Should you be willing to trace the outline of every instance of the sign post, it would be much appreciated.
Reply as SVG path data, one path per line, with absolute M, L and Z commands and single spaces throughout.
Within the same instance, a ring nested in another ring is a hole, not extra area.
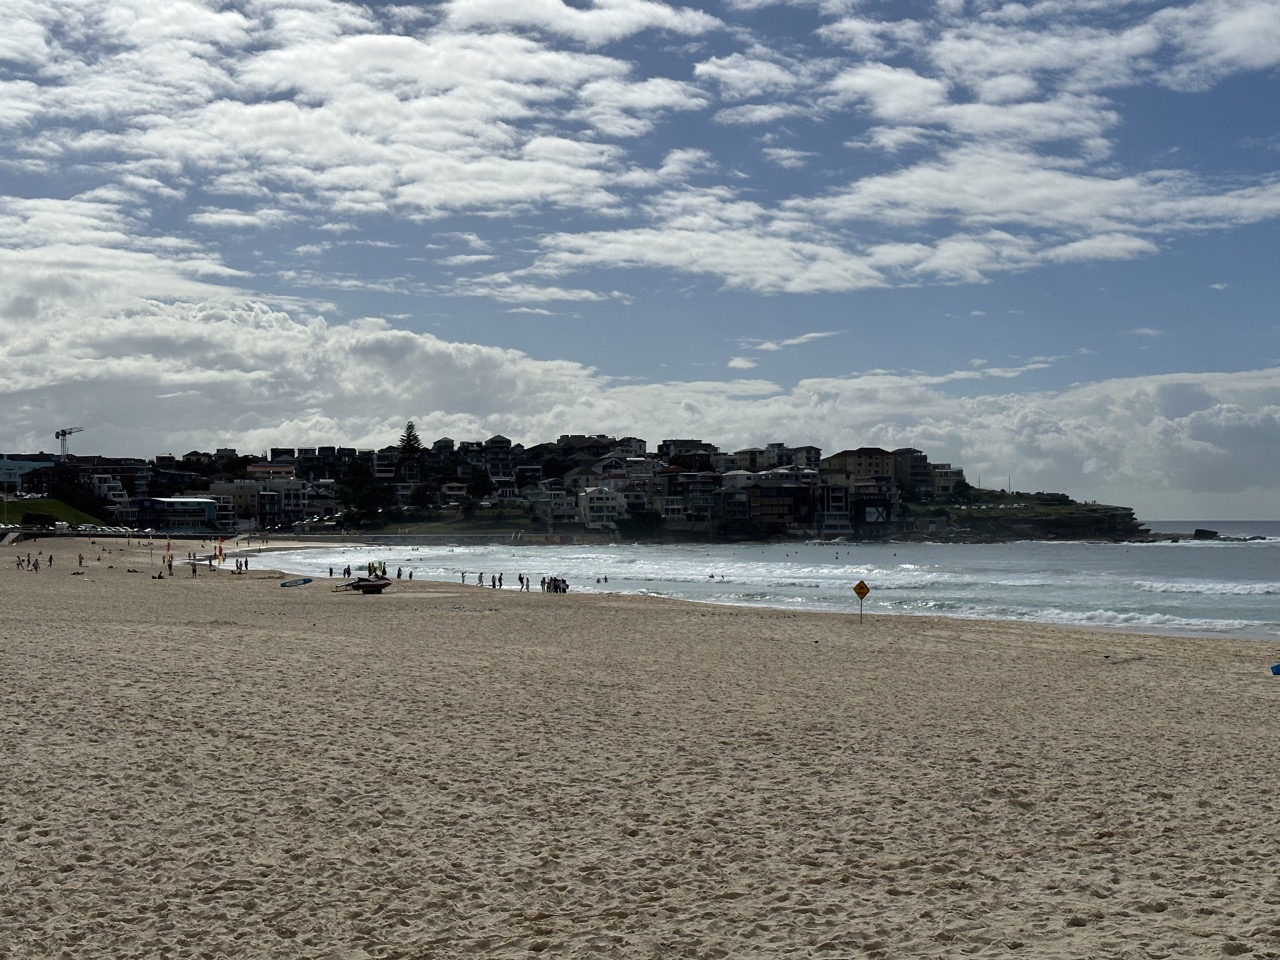
M 854 587 L 854 591 L 859 600 L 859 622 L 862 623 L 863 615 L 863 602 L 870 591 L 870 589 L 864 581 L 860 580 Z

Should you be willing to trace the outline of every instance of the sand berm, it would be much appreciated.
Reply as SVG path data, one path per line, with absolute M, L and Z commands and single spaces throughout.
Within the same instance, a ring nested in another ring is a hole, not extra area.
M 0 573 L 2 707 L 0 718 L 0 955 L 12 958 L 453 958 L 980 957 L 1091 958 L 1280 957 L 1280 679 L 1269 672 L 1277 645 L 1236 640 L 1156 637 L 938 619 L 745 610 L 613 595 L 549 594 L 398 580 L 384 596 L 335 594 L 327 580 L 285 589 L 261 553 L 247 574 L 175 566 L 175 576 L 156 580 L 158 546 L 44 540 L 11 545 Z M 42 557 L 39 574 L 16 567 L 14 555 Z

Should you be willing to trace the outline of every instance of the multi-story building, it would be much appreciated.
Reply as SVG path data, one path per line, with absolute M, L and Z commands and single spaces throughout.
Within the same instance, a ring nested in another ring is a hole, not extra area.
M 547 480 L 539 483 L 531 488 L 526 488 L 521 491 L 523 498 L 533 505 L 535 513 L 541 520 L 550 524 L 572 524 L 580 521 L 577 497 L 565 490 L 560 480 Z
M 750 520 L 768 529 L 781 530 L 797 526 L 807 526 L 812 516 L 812 504 L 809 487 L 799 484 L 761 479 L 743 488 L 750 508 Z
M 478 441 L 463 440 L 457 445 L 456 454 L 462 462 L 482 467 L 485 463 L 485 455 L 484 442 Z
M 336 506 L 335 482 L 323 481 L 314 484 L 304 480 L 282 477 L 268 477 L 257 479 L 210 482 L 209 495 L 226 501 L 240 529 L 265 528 L 295 524 L 309 519 L 319 513 L 331 513 Z M 321 499 L 317 504 L 312 502 L 312 490 L 320 491 Z
M 669 516 L 675 513 L 677 499 L 683 506 L 683 519 L 686 524 L 711 524 L 716 512 L 717 495 L 722 485 L 722 474 L 712 471 L 680 471 L 668 469 L 659 472 L 647 485 L 650 503 L 664 502 L 663 514 Z
M 496 435 L 484 442 L 482 450 L 483 461 L 491 477 L 512 477 L 514 473 L 513 445 L 511 440 L 501 435 Z
M 373 475 L 375 480 L 391 482 L 396 479 L 400 457 L 400 450 L 398 446 L 387 446 L 372 452 L 371 462 Z
M 131 502 L 128 492 L 118 478 L 108 474 L 101 474 L 92 476 L 90 489 L 92 493 L 106 504 L 106 508 L 117 525 L 134 526 L 136 522 L 136 511 Z
M 820 463 L 820 471 L 826 477 L 847 482 L 856 479 L 870 477 L 893 477 L 895 473 L 894 466 L 894 456 L 890 452 L 877 447 L 863 447 L 852 450 L 845 450 L 822 459 Z
M 210 483 L 209 494 L 214 497 L 223 498 L 230 502 L 239 527 L 243 530 L 254 529 L 260 524 L 262 512 L 259 498 L 263 488 L 263 481 L 255 479 L 248 480 L 214 481 Z
M 933 479 L 928 458 L 922 451 L 912 448 L 899 448 L 892 452 L 894 463 L 894 477 L 900 488 L 914 492 L 916 497 L 933 492 Z
M 225 516 L 226 512 L 220 513 L 220 506 L 217 498 L 208 496 L 196 497 L 138 498 L 133 504 L 137 511 L 137 523 L 140 528 L 164 532 L 198 533 L 210 535 L 231 532 L 231 528 L 219 526 L 220 516 Z
M 766 468 L 766 450 L 756 447 L 751 447 L 735 451 L 734 456 L 736 460 L 736 469 L 748 471 L 754 473 Z
M 739 469 L 739 461 L 736 453 L 722 452 L 716 452 L 704 458 L 706 465 L 705 469 L 722 474 Z M 686 457 L 685 461 L 702 462 L 692 458 Z
M 814 507 L 813 526 L 818 535 L 843 533 L 853 530 L 851 515 L 851 492 L 849 487 L 841 483 L 820 483 L 814 490 Z
M 657 448 L 656 458 L 659 462 L 679 467 L 683 469 L 697 471 L 715 470 L 722 472 L 720 468 L 713 464 L 713 459 L 720 454 L 719 448 L 710 443 L 694 439 L 668 439 L 661 442 Z
M 745 525 L 752 520 L 752 506 L 748 492 L 745 488 L 726 487 L 715 490 L 711 515 L 713 521 L 723 526 Z
M 313 448 L 299 448 L 296 452 L 296 477 L 309 480 L 333 479 L 355 460 L 357 452 L 355 448 L 328 446 L 321 446 Z
M 443 502 L 447 504 L 458 504 L 463 502 L 468 496 L 468 489 L 467 484 L 459 481 L 450 481 L 441 484 L 440 491 L 440 495 Z
M 138 458 L 119 458 L 99 456 L 76 456 L 69 461 L 77 473 L 77 484 L 86 489 L 91 489 L 96 477 L 110 477 L 119 483 L 130 497 L 144 497 L 150 495 L 153 472 L 151 465 L 148 461 Z
M 602 487 L 591 487 L 581 491 L 578 495 L 578 507 L 579 517 L 588 529 L 616 529 L 617 521 L 628 516 L 625 497 L 619 492 Z
M 932 464 L 932 486 L 935 496 L 949 496 L 953 494 L 958 483 L 964 481 L 963 469 L 954 468 L 948 463 Z
M 46 454 L 32 455 L 32 460 L 24 461 L 22 455 L 10 455 L 5 471 L 5 489 L 10 491 L 44 495 L 49 493 L 53 487 L 56 458 L 52 457 L 45 459 Z
M 272 479 L 295 479 L 297 467 L 293 460 L 273 460 L 249 464 L 246 468 L 246 472 L 253 482 Z
M 594 461 L 614 454 L 620 445 L 616 438 L 602 435 L 561 435 L 557 442 L 558 456 L 563 459 L 570 459 L 577 455 L 584 455 Z
M 725 489 L 742 489 L 758 480 L 758 476 L 755 472 L 745 469 L 735 469 L 721 473 L 721 486 Z
M 799 469 L 818 471 L 821 465 L 822 455 L 821 448 L 809 444 L 791 448 L 791 465 Z
M 647 458 L 647 441 L 634 437 L 625 437 L 617 440 L 614 452 L 629 458 Z

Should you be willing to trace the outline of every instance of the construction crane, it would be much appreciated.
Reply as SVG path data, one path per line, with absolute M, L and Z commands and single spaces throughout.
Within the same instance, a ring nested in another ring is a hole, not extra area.
M 61 444 L 61 460 L 65 461 L 68 456 L 68 438 L 72 433 L 82 432 L 84 427 L 69 427 L 60 429 L 54 433 L 55 438 L 60 440 Z

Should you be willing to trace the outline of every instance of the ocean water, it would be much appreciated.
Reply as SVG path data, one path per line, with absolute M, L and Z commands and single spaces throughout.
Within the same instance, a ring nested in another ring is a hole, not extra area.
M 1156 522 L 1147 525 L 1155 531 L 1188 534 L 1196 527 L 1210 527 L 1226 537 L 1261 537 L 1265 539 L 1128 543 L 1026 541 L 998 544 L 878 543 L 829 542 L 716 545 L 559 545 L 403 543 L 286 551 L 272 555 L 272 564 L 292 573 L 322 578 L 348 564 L 358 572 L 370 561 L 385 562 L 390 573 L 461 584 L 464 572 L 469 589 L 476 589 L 477 575 L 504 574 L 504 589 L 517 589 L 517 575 L 563 577 L 573 592 L 616 592 L 730 605 L 857 613 L 860 606 L 853 588 L 861 580 L 871 589 L 861 607 L 868 614 L 928 615 L 1047 623 L 1171 634 L 1226 635 L 1280 641 L 1280 522 Z

